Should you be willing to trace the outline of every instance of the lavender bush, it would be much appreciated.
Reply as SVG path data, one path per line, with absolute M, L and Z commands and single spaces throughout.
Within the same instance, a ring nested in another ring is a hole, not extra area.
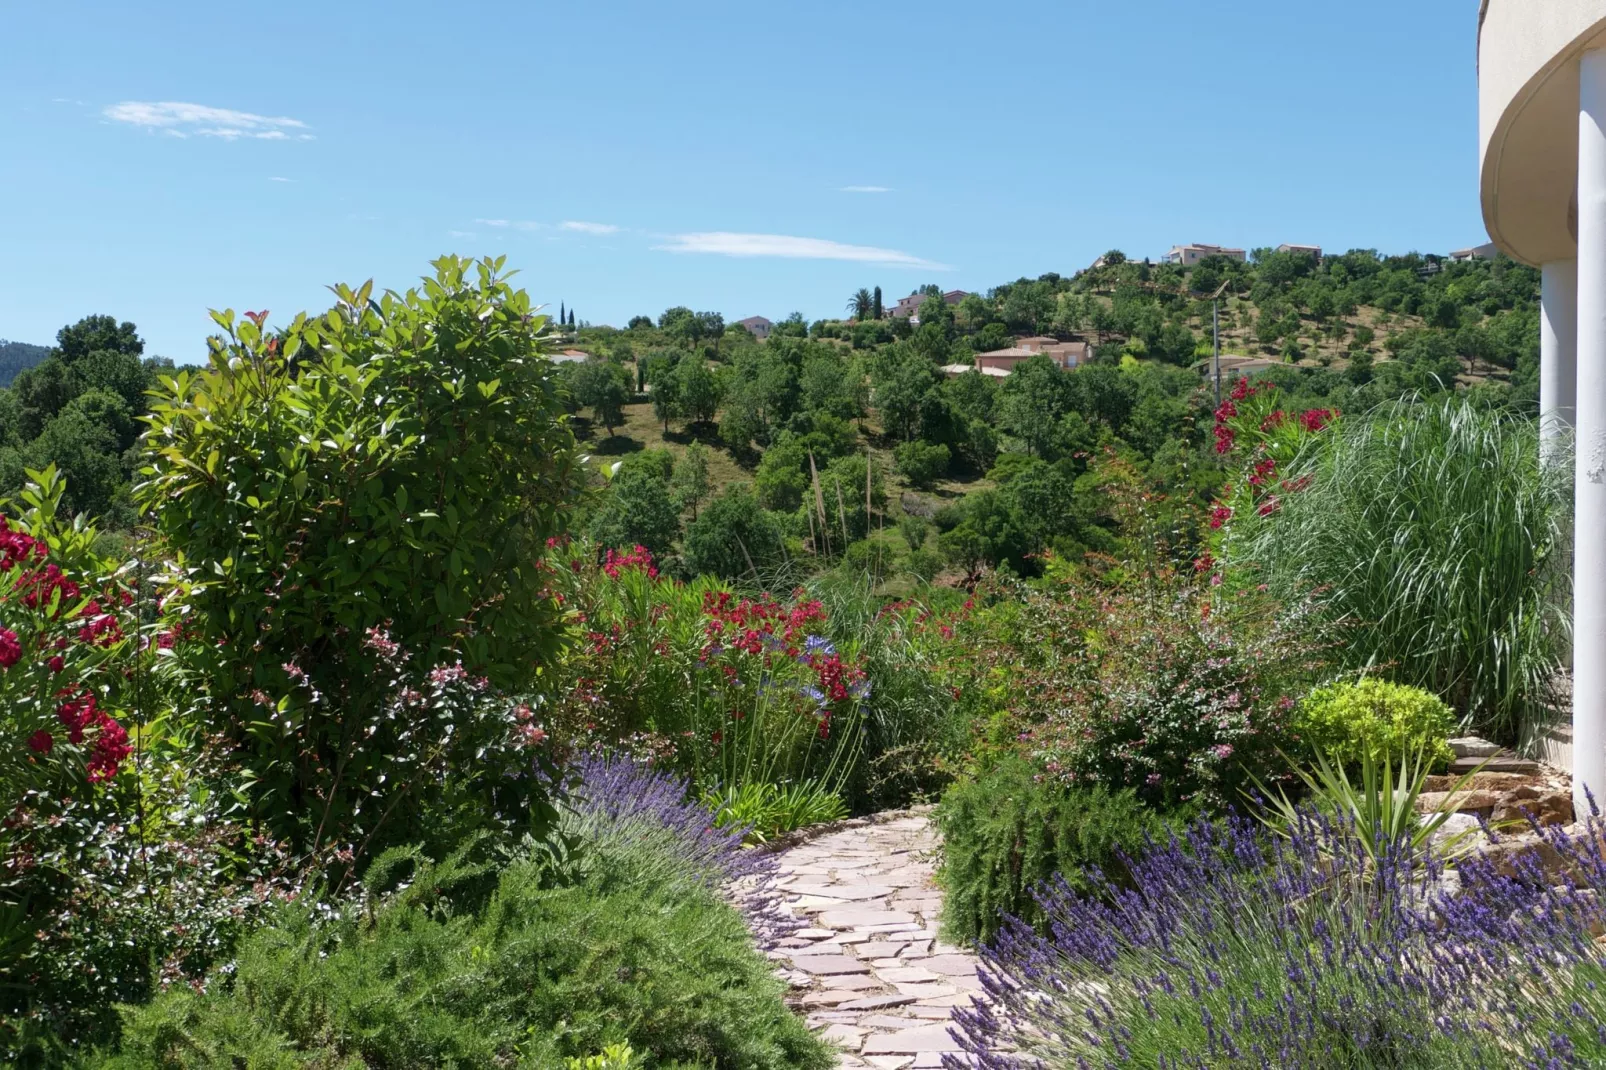
M 987 1068 L 1106 1067 L 1455 1070 L 1488 1067 L 1565 1068 L 1606 1065 L 1606 986 L 1602 950 L 1591 937 L 1606 919 L 1593 887 L 1606 887 L 1601 823 L 1595 815 L 1574 834 L 1547 828 L 1541 849 L 1512 857 L 1495 848 L 1450 874 L 1407 840 L 1367 846 L 1354 826 L 1303 812 L 1290 839 L 1280 839 L 1245 817 L 1198 825 L 1130 862 L 1134 887 L 1121 889 L 1093 872 L 1094 892 L 1081 895 L 1059 878 L 1035 893 L 1050 923 L 1046 936 L 1013 919 L 983 955 L 987 1003 L 958 1013 L 962 1044 Z
M 619 754 L 583 754 L 574 767 L 578 782 L 565 803 L 564 829 L 605 853 L 629 853 L 636 876 L 659 881 L 691 880 L 730 897 L 745 916 L 761 947 L 768 948 L 802 924 L 783 910 L 784 895 L 775 885 L 778 855 L 744 847 L 747 825 L 716 827 L 714 811 L 690 796 L 690 782 Z

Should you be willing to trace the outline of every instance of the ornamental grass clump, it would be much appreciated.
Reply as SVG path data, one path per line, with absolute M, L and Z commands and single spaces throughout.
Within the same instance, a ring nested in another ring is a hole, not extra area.
M 1458 883 L 1408 839 L 1367 846 L 1355 824 L 1306 812 L 1286 839 L 1260 829 L 1248 817 L 1203 823 L 1128 862 L 1132 886 L 1120 887 L 1092 872 L 1093 890 L 1084 894 L 1057 877 L 1035 893 L 1049 926 L 1044 934 L 1013 918 L 985 954 L 982 979 L 990 1001 L 957 1014 L 963 1045 L 987 1068 L 1242 1067 L 1450 1070 L 1492 1067 L 1586 1067 L 1606 1060 L 1606 974 L 1590 928 L 1606 920 L 1600 902 L 1586 886 L 1606 883 L 1598 814 L 1576 835 L 1544 829 L 1545 851 L 1504 857 L 1492 854 L 1461 863 Z
M 1562 478 L 1540 466 L 1534 423 L 1464 401 L 1400 401 L 1321 437 L 1283 468 L 1305 490 L 1284 496 L 1273 518 L 1246 529 L 1219 554 L 1229 568 L 1242 566 L 1284 600 L 1317 593 L 1324 623 L 1339 627 L 1343 642 L 1338 654 L 1348 668 L 1376 667 L 1393 680 L 1432 690 L 1469 719 L 1472 728 L 1500 742 L 1514 742 L 1524 724 L 1546 716 L 1567 640 L 1568 495 Z

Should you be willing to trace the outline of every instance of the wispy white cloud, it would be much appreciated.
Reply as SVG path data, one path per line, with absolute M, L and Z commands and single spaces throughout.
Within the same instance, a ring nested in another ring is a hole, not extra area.
M 837 260 L 946 271 L 946 266 L 902 251 L 843 243 L 821 239 L 791 236 L 725 232 L 702 232 L 671 236 L 670 243 L 653 247 L 670 252 L 714 254 L 735 257 L 764 257 Z
M 545 228 L 546 224 L 534 221 L 512 220 L 500 218 L 487 219 L 482 218 L 473 220 L 479 225 L 502 229 L 514 229 L 524 231 L 535 231 Z
M 280 183 L 288 183 L 294 181 L 288 177 L 278 176 L 269 176 L 268 181 Z
M 475 232 L 471 232 L 459 230 L 449 230 L 447 235 L 457 238 L 474 238 L 478 236 Z
M 872 194 L 892 192 L 892 188 L 872 185 L 848 185 L 840 188 L 839 192 Z
M 107 119 L 180 138 L 195 136 L 234 140 L 242 138 L 269 140 L 313 140 L 306 123 L 289 117 L 272 117 L 185 102 L 146 102 L 126 101 L 107 107 L 102 113 Z
M 565 221 L 559 224 L 560 229 L 598 235 L 616 234 L 621 228 L 616 225 L 581 221 Z

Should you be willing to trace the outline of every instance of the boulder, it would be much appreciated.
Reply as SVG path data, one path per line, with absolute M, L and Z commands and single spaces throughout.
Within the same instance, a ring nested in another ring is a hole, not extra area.
M 1526 787 L 1507 794 L 1492 812 L 1491 819 L 1496 825 L 1506 822 L 1519 822 L 1526 824 L 1530 815 L 1543 827 L 1572 824 L 1574 819 L 1573 799 L 1570 792 L 1562 791 L 1542 792 L 1536 789 Z

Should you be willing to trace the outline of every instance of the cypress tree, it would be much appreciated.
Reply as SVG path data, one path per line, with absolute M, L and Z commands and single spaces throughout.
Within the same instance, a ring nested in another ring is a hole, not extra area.
M 872 310 L 873 318 L 878 321 L 883 318 L 883 307 L 882 292 L 880 287 L 876 286 L 873 291 Z

